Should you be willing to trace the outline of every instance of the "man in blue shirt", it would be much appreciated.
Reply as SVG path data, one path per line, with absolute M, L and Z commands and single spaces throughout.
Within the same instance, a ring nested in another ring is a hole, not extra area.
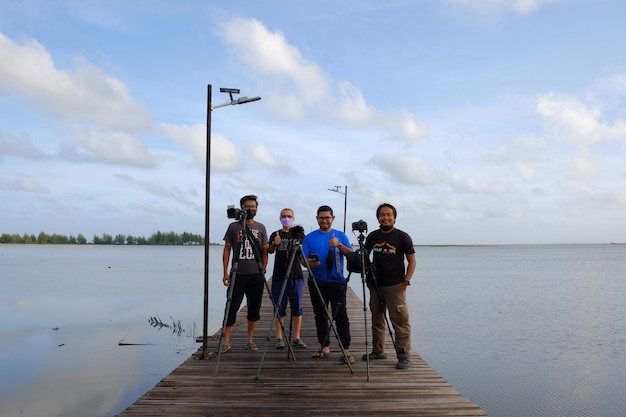
M 305 237 L 302 247 L 304 255 L 307 259 L 314 276 L 309 276 L 309 291 L 315 317 L 318 341 L 322 348 L 313 354 L 313 358 L 322 358 L 330 355 L 330 324 L 327 307 L 330 304 L 338 335 L 344 350 L 343 360 L 354 364 L 354 358 L 350 355 L 349 348 L 351 341 L 346 297 L 347 281 L 344 275 L 344 256 L 353 250 L 347 235 L 341 231 L 332 228 L 332 224 L 335 218 L 331 207 L 325 205 L 318 208 L 316 218 L 320 229 L 310 233 Z

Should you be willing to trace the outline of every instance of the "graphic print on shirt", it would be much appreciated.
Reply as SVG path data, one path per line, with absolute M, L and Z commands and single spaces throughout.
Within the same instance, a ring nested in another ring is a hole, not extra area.
M 387 242 L 380 242 L 382 243 L 375 244 L 373 247 L 372 251 L 376 253 L 386 254 L 388 255 L 392 255 L 396 254 L 397 250 L 396 247 L 395 247 Z
M 249 238 L 244 240 L 244 245 L 239 245 L 240 250 L 239 257 L 240 260 L 244 259 L 248 259 L 253 260 L 255 259 L 254 251 L 252 245 L 255 244 L 251 242 Z M 260 231 L 255 229 L 248 229 L 253 235 L 258 242 Z M 240 229 L 237 233 L 237 241 L 241 243 L 242 237 L 242 232 Z

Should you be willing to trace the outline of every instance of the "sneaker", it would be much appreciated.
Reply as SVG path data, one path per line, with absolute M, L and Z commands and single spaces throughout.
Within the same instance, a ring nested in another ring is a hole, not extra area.
M 370 360 L 379 359 L 385 359 L 387 358 L 387 354 L 385 353 L 380 353 L 372 352 L 369 354 L 369 358 Z M 368 355 L 367 354 L 363 354 L 362 358 L 363 360 L 367 360 L 368 359 Z
M 229 345 L 221 345 L 219 349 L 219 353 L 222 354 L 223 354 L 231 350 L 231 346 Z
M 301 340 L 303 339 L 295 339 L 292 343 L 294 347 L 305 349 L 303 348 L 307 348 L 307 345 Z
M 257 345 L 253 342 L 251 343 L 247 343 L 245 346 L 245 350 L 250 351 L 258 351 L 258 349 Z
M 396 365 L 396 369 L 408 369 L 411 365 L 411 363 L 409 359 L 405 358 L 401 358 Z
M 284 341 L 282 340 L 284 339 L 277 339 L 276 349 L 284 349 L 286 346 Z

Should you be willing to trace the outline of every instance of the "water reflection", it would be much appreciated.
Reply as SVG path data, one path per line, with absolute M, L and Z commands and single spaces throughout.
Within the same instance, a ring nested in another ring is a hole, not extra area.
M 3 400 L 0 409 L 0 415 L 7 416 L 27 415 L 32 416 L 101 416 L 111 415 L 111 410 L 119 411 L 159 381 L 163 375 L 186 359 L 196 349 L 193 341 L 164 333 L 159 334 L 145 323 L 122 324 L 107 324 L 95 328 L 91 326 L 71 326 L 59 329 L 17 330 L 9 333 L 9 338 L 3 341 L 2 355 L 4 363 L 9 365 L 3 373 L 3 382 L 10 378 L 10 385 L 3 387 Z M 119 340 L 134 344 L 130 346 L 119 346 Z
M 0 366 L 3 370 L 0 380 L 0 416 L 112 416 L 127 407 L 197 349 L 194 332 L 202 324 L 202 270 L 203 248 L 110 248 L 15 246 L 1 248 L 0 277 L 3 289 L 0 295 Z M 177 332 L 154 329 L 149 322 L 150 316 L 173 318 L 180 324 Z M 220 307 L 215 301 L 210 312 L 214 330 L 221 320 Z

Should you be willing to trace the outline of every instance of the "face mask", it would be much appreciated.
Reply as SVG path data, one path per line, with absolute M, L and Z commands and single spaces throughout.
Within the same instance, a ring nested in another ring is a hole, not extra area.
M 380 227 L 382 231 L 389 231 L 393 229 L 394 228 L 393 224 L 392 226 L 385 226 L 381 225 Z
M 280 219 L 280 221 L 283 227 L 291 227 L 294 221 L 293 217 L 284 217 Z
M 253 219 L 255 216 L 257 212 L 257 210 L 255 209 L 249 209 L 246 211 L 247 217 L 247 219 Z

